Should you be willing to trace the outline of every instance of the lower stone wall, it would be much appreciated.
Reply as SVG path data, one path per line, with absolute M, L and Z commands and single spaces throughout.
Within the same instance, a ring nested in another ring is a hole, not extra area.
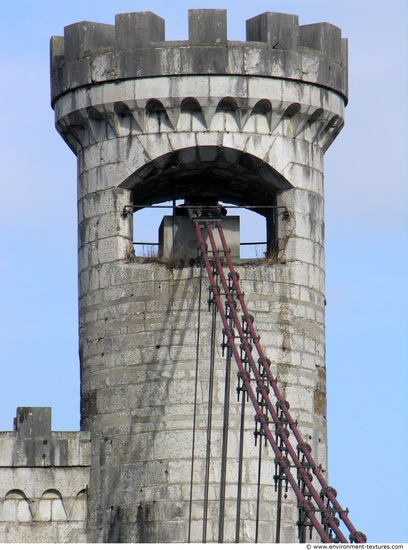
M 200 309 L 200 270 L 197 266 L 171 269 L 163 263 L 135 258 L 134 262 L 110 262 L 88 273 L 88 287 L 83 276 L 80 320 L 82 413 L 82 427 L 92 431 L 92 468 L 88 512 L 88 541 L 94 543 L 172 543 L 203 540 L 205 500 L 208 504 L 206 542 L 213 543 L 218 541 L 224 417 L 226 358 L 222 356 L 222 325 L 217 317 L 214 353 L 211 353 L 212 312 L 208 312 L 208 280 L 203 277 Z M 327 443 L 325 409 L 325 384 L 323 271 L 313 265 L 292 261 L 288 252 L 285 265 L 253 260 L 235 263 L 248 308 L 254 316 L 264 352 L 269 358 L 283 396 L 290 402 L 293 418 L 298 419 L 302 437 L 313 446 L 313 458 L 326 469 Z M 224 542 L 234 543 L 237 512 L 237 490 L 241 411 L 236 392 L 236 367 L 233 363 L 229 399 Z M 254 412 L 251 404 L 246 406 L 243 450 L 242 505 L 240 519 L 240 542 L 253 542 L 256 536 L 258 448 L 254 446 Z M 262 485 L 259 542 L 267 543 L 275 541 L 276 496 L 273 477 L 275 472 L 274 454 L 267 448 L 262 448 Z M 295 500 L 288 496 L 285 502 L 281 542 L 298 542 L 298 510 Z M 213 389 L 211 396 L 211 432 L 209 436 L 209 385 L 212 356 L 214 360 Z M 194 447 L 194 473 L 192 469 L 194 409 L 196 413 Z M 211 438 L 211 454 L 207 463 L 207 437 Z M 204 494 L 207 479 L 208 497 Z M 197 361 L 197 341 L 200 345 Z
M 87 496 L 90 472 L 90 436 L 88 432 L 51 432 L 51 412 L 49 408 L 18 408 L 13 432 L 0 432 L 0 543 L 86 543 Z
M 11 543 L 86 543 L 85 518 L 86 502 L 80 503 L 82 510 L 80 514 L 81 518 L 79 521 L 68 520 L 64 510 L 64 506 L 63 501 L 59 499 L 52 502 L 53 512 L 55 519 L 50 517 L 51 502 L 44 498 L 39 507 L 43 511 L 48 507 L 48 513 L 39 515 L 43 517 L 49 516 L 48 520 L 43 520 L 31 515 L 30 500 L 20 496 L 20 500 L 7 497 L 2 504 L 2 521 L 0 521 L 0 544 Z

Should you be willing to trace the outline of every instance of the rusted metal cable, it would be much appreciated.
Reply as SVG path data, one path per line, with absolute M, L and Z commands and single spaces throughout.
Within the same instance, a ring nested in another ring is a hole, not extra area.
M 245 408 L 246 392 L 241 390 L 241 410 L 240 431 L 239 446 L 238 469 L 237 492 L 236 526 L 235 539 L 235 543 L 239 543 L 240 537 L 240 524 L 241 512 L 242 490 L 243 466 L 244 432 L 245 434 Z
M 216 304 L 213 304 L 212 311 L 211 343 L 210 346 L 210 371 L 208 391 L 207 431 L 206 453 L 205 470 L 204 495 L 204 505 L 203 522 L 202 541 L 203 543 L 207 542 L 208 507 L 209 503 L 210 464 L 211 456 L 212 423 L 213 390 L 214 382 L 215 356 L 215 346 L 216 324 Z M 215 278 L 213 278 L 215 287 L 216 285 Z
M 198 386 L 198 376 L 199 366 L 200 348 L 201 318 L 202 283 L 202 265 L 200 265 L 199 276 L 198 303 L 197 326 L 196 359 L 195 357 L 195 374 L 194 397 L 193 426 L 192 449 L 191 454 L 190 485 L 189 511 L 188 532 L 188 542 L 191 543 L 192 512 L 193 494 L 194 473 L 195 457 L 196 430 L 197 418 L 197 408 Z
M 230 273 L 244 316 L 248 325 L 253 342 L 257 350 L 262 365 L 267 375 L 281 409 L 287 420 L 288 424 L 298 443 L 298 449 L 303 453 L 313 472 L 322 487 L 322 490 L 332 504 L 334 508 L 350 532 L 352 541 L 363 543 L 367 541 L 365 535 L 357 531 L 352 523 L 349 519 L 346 512 L 337 501 L 335 492 L 328 485 L 312 457 L 310 451 L 310 446 L 306 444 L 296 426 L 296 423 L 291 416 L 289 412 L 289 408 L 282 396 L 277 386 L 277 383 L 269 367 L 269 363 L 264 354 L 257 335 L 253 325 L 253 318 L 249 313 L 234 268 L 221 223 L 217 220 L 216 224 Z M 330 526 L 339 538 L 340 542 L 347 542 L 347 539 L 342 540 L 343 535 L 333 520 L 329 518 L 330 513 L 326 510 L 323 502 L 308 479 L 307 473 L 298 461 L 296 454 L 285 436 L 283 438 L 286 446 L 289 443 L 288 449 L 292 459 L 298 468 L 316 503 L 325 516 Z M 207 221 L 206 226 L 211 241 L 212 230 L 210 225 Z M 268 404 L 268 409 L 273 408 L 271 403 L 266 393 L 265 400 Z M 216 250 L 214 239 L 212 245 L 214 250 Z M 219 279 L 223 280 L 221 274 Z
M 241 359 L 234 340 L 234 336 L 228 324 L 219 290 L 216 284 L 208 258 L 206 245 L 203 241 L 199 222 L 195 220 L 194 224 L 204 263 L 206 267 L 209 278 L 212 291 L 231 349 L 239 370 L 242 380 L 256 413 L 257 418 L 274 452 L 277 459 L 282 464 L 282 469 L 296 496 L 300 506 L 302 506 L 323 542 L 332 542 L 315 515 L 315 510 L 304 497 L 291 473 L 288 461 L 281 453 L 272 433 L 268 426 L 269 422 L 266 417 L 262 412 L 250 382 L 248 373 L 243 366 Z M 257 379 L 260 379 L 255 363 L 252 358 L 251 367 Z M 224 279 L 223 274 L 222 267 L 218 258 L 217 266 L 220 279 Z M 211 243 L 213 248 L 214 257 L 217 261 L 218 254 L 216 251 L 215 243 Z M 234 307 L 230 303 L 232 312 L 235 312 L 236 322 L 239 326 L 239 320 Z M 340 531 L 341 540 L 346 543 L 347 541 Z M 212 235 L 211 228 L 208 223 L 207 232 Z M 245 337 L 242 335 L 240 340 L 245 344 Z M 250 358 L 250 352 L 246 349 L 248 355 Z M 229 293 L 226 297 L 228 301 Z
M 259 441 L 258 456 L 258 461 L 257 484 L 257 490 L 256 505 L 255 538 L 255 543 L 259 543 L 259 532 L 260 510 L 260 502 L 261 480 L 262 458 L 262 436 Z
M 225 509 L 226 484 L 227 470 L 228 435 L 229 425 L 230 392 L 231 370 L 231 351 L 229 346 L 227 346 L 226 357 L 224 392 L 224 406 L 223 421 L 222 438 L 221 461 L 220 498 L 219 521 L 219 527 L 218 542 L 220 543 L 224 542 L 224 531 Z M 232 329 L 232 321 L 230 318 L 230 326 Z
M 322 486 L 326 496 L 334 506 L 334 508 L 351 532 L 350 539 L 354 542 L 365 542 L 365 535 L 356 531 L 347 516 L 347 512 L 342 509 L 335 498 L 335 494 L 327 484 L 311 457 L 308 447 L 300 437 L 299 447 L 308 461 L 307 469 L 302 465 L 287 436 L 281 430 L 279 434 L 294 464 L 298 470 L 298 476 L 308 489 L 322 514 L 323 522 L 335 532 L 340 542 L 347 542 L 331 514 L 326 508 L 323 501 L 310 480 L 307 470 L 311 467 Z M 256 411 L 258 411 L 257 418 L 265 434 L 275 453 L 285 475 L 299 501 L 299 507 L 303 509 L 320 536 L 323 542 L 331 542 L 324 528 L 315 518 L 315 509 L 311 502 L 304 497 L 285 463 L 288 459 L 282 455 L 267 425 L 268 421 L 261 411 L 248 386 L 250 386 L 248 375 L 243 368 L 239 355 L 235 350 L 234 356 L 251 400 Z M 242 344 L 247 354 L 252 371 L 257 381 L 257 391 L 261 393 L 275 424 L 279 425 L 279 420 L 275 411 L 251 354 L 251 347 L 246 340 L 231 298 L 222 266 L 212 233 L 211 224 L 206 220 L 205 224 L 220 278 L 238 330 L 240 334 Z M 248 317 L 251 336 L 260 356 L 260 362 L 263 366 L 283 412 L 287 415 L 289 406 L 284 402 L 269 368 L 269 361 L 265 357 L 259 343 L 259 338 L 253 328 L 252 319 Z M 220 223 L 216 222 L 218 229 L 221 229 L 220 236 L 230 272 L 234 282 L 236 293 L 240 301 L 245 317 L 249 315 L 239 286 L 237 274 L 235 273 Z M 210 275 L 206 246 L 202 239 L 199 223 L 196 219 L 195 226 L 207 271 Z M 301 437 L 290 414 L 287 422 L 295 436 Z M 226 331 L 226 322 L 225 313 L 220 303 L 219 311 Z M 221 298 L 215 287 L 214 297 L 218 305 Z M 229 335 L 231 346 L 235 346 L 234 337 Z
M 244 349 L 257 382 L 257 391 L 262 394 L 265 403 L 275 423 L 279 422 L 278 416 L 269 398 L 268 394 L 251 353 L 251 347 L 248 343 L 245 335 L 240 324 L 240 320 L 231 297 L 219 254 L 212 231 L 211 223 L 207 221 L 205 225 L 212 249 L 220 280 L 222 284 L 229 306 L 234 317 L 235 323 L 241 339 L 241 345 Z M 298 459 L 297 454 L 283 430 L 278 434 L 284 442 L 292 460 L 298 471 L 298 476 L 303 479 L 315 501 L 319 509 L 325 516 L 329 525 L 336 533 L 340 541 L 346 543 L 347 540 L 333 520 L 316 490 L 309 479 L 307 471 L 302 466 Z M 233 266 L 225 240 L 224 234 L 220 232 L 220 236 L 224 250 L 223 250 L 228 262 L 228 266 L 231 270 L 231 275 L 234 282 L 236 293 L 240 301 L 244 315 L 250 321 L 243 295 L 238 283 L 238 278 Z M 252 338 L 257 348 L 258 353 L 262 352 L 261 357 L 265 357 L 260 347 L 258 335 L 254 332 Z M 306 508 L 310 503 L 303 498 L 302 505 Z M 307 514 L 312 521 L 311 515 L 315 513 L 309 510 Z M 319 524 L 319 529 L 315 526 L 321 536 L 319 531 L 324 528 Z M 264 417 L 262 410 L 258 416 L 260 418 Z M 218 221 L 216 223 L 218 230 L 221 225 Z M 260 424 L 264 423 L 260 420 L 258 420 Z M 298 489 L 297 482 L 295 487 Z M 280 398 L 282 398 L 279 391 Z

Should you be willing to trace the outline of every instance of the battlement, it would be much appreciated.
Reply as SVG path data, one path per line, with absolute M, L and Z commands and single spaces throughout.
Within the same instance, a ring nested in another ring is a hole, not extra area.
M 13 431 L 0 432 L 0 543 L 86 543 L 86 527 L 88 488 L 90 481 L 91 447 L 90 432 L 52 432 L 51 427 L 51 407 L 18 407 Z
M 86 432 L 52 432 L 51 427 L 51 407 L 18 407 L 12 432 L 0 432 L 0 467 L 40 467 L 66 467 L 71 466 L 88 467 L 90 463 L 90 434 Z
M 51 97 L 53 106 L 59 96 L 72 89 L 93 84 L 126 79 L 158 76 L 231 75 L 264 76 L 311 83 L 337 92 L 347 100 L 348 87 L 347 78 L 347 39 L 341 38 L 341 29 L 326 22 L 300 26 L 296 15 L 267 12 L 246 21 L 246 41 L 228 41 L 227 36 L 227 10 L 215 9 L 189 10 L 189 39 L 184 41 L 165 41 L 165 21 L 151 12 L 126 13 L 117 15 L 114 25 L 83 21 L 65 27 L 63 37 L 55 36 L 51 38 Z

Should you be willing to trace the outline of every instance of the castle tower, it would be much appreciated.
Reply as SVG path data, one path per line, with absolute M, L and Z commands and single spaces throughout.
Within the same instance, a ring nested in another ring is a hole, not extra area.
M 267 251 L 264 259 L 235 259 L 247 303 L 278 382 L 305 439 L 312 446 L 316 462 L 327 468 L 325 383 L 323 155 L 341 129 L 347 94 L 347 44 L 338 28 L 327 23 L 299 26 L 297 16 L 266 12 L 247 21 L 247 42 L 228 41 L 225 10 L 190 10 L 188 41 L 165 41 L 164 20 L 150 12 L 116 15 L 115 26 L 84 21 L 65 27 L 64 37 L 52 37 L 52 98 L 57 130 L 78 158 L 78 256 L 81 383 L 81 430 L 90 431 L 92 448 L 87 531 L 89 542 L 254 542 L 275 542 L 279 522 L 280 542 L 298 542 L 298 509 L 292 494 L 278 497 L 274 490 L 275 456 L 263 445 L 254 446 L 254 414 L 248 411 L 243 422 L 241 402 L 236 399 L 236 374 L 227 385 L 221 328 L 207 308 L 208 286 L 200 263 L 190 256 L 178 259 L 173 238 L 177 232 L 184 253 L 187 241 L 184 217 L 174 215 L 170 224 L 161 231 L 161 255 L 155 259 L 136 256 L 133 243 L 144 240 L 143 227 L 133 226 L 132 212 L 167 201 L 214 202 L 253 207 L 265 229 Z M 232 218 L 231 237 L 234 246 L 245 239 Z

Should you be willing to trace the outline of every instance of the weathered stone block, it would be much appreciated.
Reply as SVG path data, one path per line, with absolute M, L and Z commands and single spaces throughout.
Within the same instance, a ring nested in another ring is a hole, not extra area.
M 218 44 L 227 42 L 227 21 L 226 10 L 217 9 L 205 10 L 189 10 L 188 14 L 189 20 L 189 39 L 192 44 L 209 44 L 214 43 Z
M 321 51 L 328 57 L 338 63 L 341 63 L 342 59 L 341 30 L 337 27 L 328 23 L 316 23 L 318 24 L 303 25 L 299 27 L 300 35 L 300 44 L 304 47 Z
M 112 48 L 114 44 L 115 34 L 115 27 L 112 25 L 101 24 L 87 21 L 74 24 L 64 27 L 64 53 L 66 61 L 76 61 L 79 57 L 84 57 L 89 50 L 108 47 Z
M 32 438 L 39 437 L 46 437 L 50 436 L 51 428 L 51 408 L 47 407 L 19 407 L 17 410 L 16 417 L 14 421 L 14 428 L 21 437 L 28 437 Z
M 266 42 L 272 49 L 288 49 L 296 51 L 298 49 L 299 33 L 298 17 L 294 15 L 270 12 L 266 12 L 246 21 L 247 41 L 253 41 Z
M 127 13 L 116 15 L 115 21 L 116 31 L 116 48 L 120 51 L 125 50 L 132 50 L 138 47 L 147 45 L 150 43 L 164 41 L 165 37 L 165 23 L 163 19 L 149 11 L 143 12 Z
M 14 433 L 0 433 L 0 467 L 7 466 L 11 466 L 13 462 L 13 450 L 15 443 L 16 438 Z

